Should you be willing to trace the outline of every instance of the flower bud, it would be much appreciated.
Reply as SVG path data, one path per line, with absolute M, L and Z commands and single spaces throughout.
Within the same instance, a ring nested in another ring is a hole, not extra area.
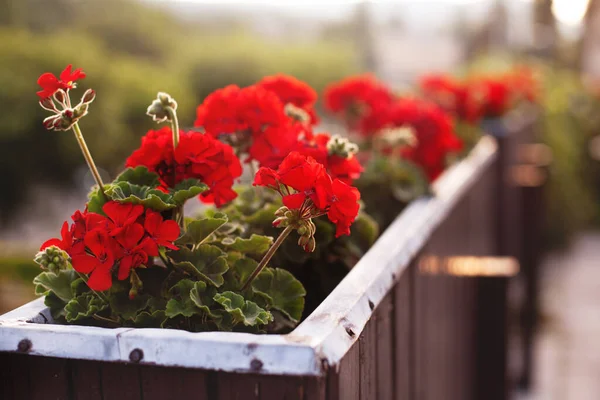
M 37 253 L 34 260 L 42 269 L 50 271 L 56 273 L 60 270 L 68 269 L 70 266 L 70 258 L 68 254 L 63 250 L 55 246 L 50 246 L 45 249 Z
M 314 252 L 316 248 L 316 241 L 314 237 L 312 235 L 309 239 L 308 243 L 304 246 L 304 250 L 307 252 Z
M 164 92 L 159 92 L 157 95 L 157 100 L 165 107 L 170 107 L 174 110 L 176 110 L 178 105 L 176 101 L 168 94 Z
M 290 210 L 285 206 L 282 206 L 276 211 L 275 211 L 274 215 L 280 217 L 286 215 L 284 214 Z
M 135 271 L 136 270 L 131 269 L 130 279 L 131 287 L 129 293 L 129 298 L 132 300 L 137 296 L 142 289 L 143 287 L 143 283 Z
M 310 121 L 310 115 L 304 110 L 298 107 L 291 103 L 287 103 L 284 108 L 285 114 L 292 119 L 301 123 L 306 123 Z
M 177 108 L 177 102 L 168 94 L 163 92 L 159 92 L 156 99 L 152 101 L 151 105 L 147 109 L 146 114 L 152 117 L 154 122 L 158 122 L 171 121 L 171 114 L 169 110 L 175 111 Z
M 88 110 L 89 106 L 88 103 L 80 103 L 74 108 L 73 113 L 73 119 L 77 120 L 88 114 Z
M 64 107 L 67 107 L 67 95 L 65 91 L 61 89 L 58 89 L 54 94 L 53 96 L 56 101 Z
M 47 97 L 39 101 L 40 106 L 44 109 L 53 112 L 57 113 L 59 112 L 54 103 L 53 99 L 51 97 Z
M 279 217 L 275 219 L 272 224 L 276 227 L 287 227 L 289 224 L 289 220 L 285 217 Z
M 50 130 L 54 129 L 54 124 L 55 126 L 56 121 L 61 119 L 61 116 L 59 115 L 53 115 L 48 117 L 43 120 L 43 125 L 46 129 Z
M 82 97 L 81 102 L 81 103 L 86 104 L 88 104 L 95 100 L 96 95 L 96 92 L 92 89 L 88 89 L 84 94 Z
M 354 154 L 358 152 L 358 146 L 347 139 L 342 137 L 338 135 L 333 135 L 330 139 L 326 145 L 328 150 L 329 155 L 334 155 L 338 156 L 342 158 L 350 158 Z

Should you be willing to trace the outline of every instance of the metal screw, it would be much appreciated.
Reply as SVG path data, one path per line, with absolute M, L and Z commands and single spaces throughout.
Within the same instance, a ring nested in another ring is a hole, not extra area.
M 132 350 L 129 356 L 130 361 L 134 363 L 138 363 L 143 359 L 144 355 L 142 350 L 140 349 L 136 349 Z
M 375 307 L 374 303 L 370 300 L 369 299 L 368 303 L 370 310 L 373 311 Z
M 263 366 L 263 362 L 261 360 L 257 359 L 252 359 L 250 365 L 250 369 L 255 372 L 259 371 L 261 370 Z
M 17 352 L 26 353 L 30 351 L 32 347 L 32 342 L 28 339 L 22 339 L 18 344 Z
M 353 330 L 349 327 L 346 327 L 346 331 L 348 335 L 352 338 L 356 335 L 355 334 Z

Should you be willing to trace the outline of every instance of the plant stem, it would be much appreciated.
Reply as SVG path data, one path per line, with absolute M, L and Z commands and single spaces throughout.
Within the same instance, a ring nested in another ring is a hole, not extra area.
M 79 277 L 83 280 L 91 291 L 101 300 L 107 303 L 108 304 L 109 302 L 107 297 L 102 294 L 102 295 L 91 288 L 89 288 L 89 286 L 87 283 L 88 281 L 85 276 L 81 273 L 77 271 L 75 271 Z
M 172 136 L 173 140 L 173 146 L 174 150 L 178 145 L 179 143 L 179 125 L 177 115 L 175 109 L 172 108 L 167 106 L 165 109 L 169 115 L 169 119 L 171 123 Z
M 85 159 L 95 180 L 99 187 L 100 192 L 106 197 L 104 190 L 104 185 L 100 175 L 89 150 L 87 146 L 80 128 L 77 122 L 75 122 L 72 128 L 76 139 L 79 145 Z
M 294 228 L 289 224 L 282 232 L 264 256 L 256 268 L 250 276 L 243 285 L 241 289 L 242 291 L 246 289 L 250 284 L 260 273 L 264 269 L 275 253 L 280 246 Z

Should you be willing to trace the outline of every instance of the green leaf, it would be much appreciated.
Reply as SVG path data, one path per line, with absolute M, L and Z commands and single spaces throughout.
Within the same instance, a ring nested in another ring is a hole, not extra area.
M 226 312 L 231 315 L 235 324 L 242 323 L 246 326 L 265 325 L 272 321 L 273 317 L 269 312 L 263 309 L 253 302 L 245 300 L 244 297 L 230 291 L 218 293 L 214 296 L 214 300 L 223 306 Z
M 268 304 L 274 309 L 279 310 L 295 322 L 298 322 L 301 318 L 304 306 L 304 298 L 306 291 L 300 282 L 287 270 L 276 268 L 277 269 L 267 268 L 260 273 L 252 283 L 252 287 L 257 295 L 264 297 Z
M 64 308 L 67 303 L 62 300 L 56 296 L 53 292 L 49 292 L 46 296 L 44 300 L 44 304 L 48 307 L 53 318 L 57 320 L 65 315 L 65 311 Z
M 115 179 L 113 183 L 123 182 L 127 182 L 134 185 L 143 186 L 147 186 L 153 188 L 159 186 L 159 176 L 155 173 L 150 171 L 144 166 L 138 166 L 134 168 L 128 168 L 124 171 Z
M 100 192 L 98 187 L 95 187 L 88 195 L 88 200 L 87 207 L 88 211 L 102 215 L 105 215 L 102 208 L 107 201 L 106 197 Z M 105 188 L 106 190 L 106 185 Z
M 173 297 L 167 302 L 165 315 L 170 318 L 180 315 L 187 317 L 197 314 L 212 314 L 209 306 L 214 303 L 211 298 L 206 296 L 210 291 L 205 283 L 201 281 L 194 281 L 187 279 L 183 279 L 171 288 L 169 292 Z
M 128 281 L 115 281 L 110 289 L 108 297 L 111 310 L 125 320 L 134 320 L 138 313 L 147 308 L 152 297 L 147 294 L 140 294 L 132 299 L 129 298 L 129 291 L 131 286 Z
M 95 314 L 107 308 L 109 306 L 92 292 L 87 292 L 69 301 L 65 307 L 65 316 L 67 321 L 71 322 L 90 317 Z
M 89 292 L 90 290 L 87 284 L 82 278 L 78 278 L 71 283 L 71 287 L 72 297 L 76 297 L 86 292 Z
M 152 312 L 143 311 L 136 315 L 136 316 L 133 320 L 134 325 L 139 328 L 162 328 L 164 323 L 167 319 L 165 310 L 156 310 Z
M 141 204 L 145 207 L 161 212 L 167 210 L 175 208 L 176 206 L 172 201 L 171 196 L 159 190 L 144 186 L 135 185 L 128 182 L 118 182 L 118 183 L 110 185 L 105 188 L 105 192 L 111 199 L 121 203 Z
M 199 311 L 190 297 L 190 293 L 193 287 L 195 282 L 188 279 L 185 279 L 180 281 L 170 289 L 169 293 L 174 297 L 167 302 L 165 315 L 170 318 L 172 318 L 181 315 L 185 317 L 189 317 L 199 312 Z
M 237 260 L 233 266 L 233 268 L 237 275 L 240 284 L 245 283 L 248 278 L 257 267 L 258 266 L 258 262 L 250 258 L 245 257 Z
M 238 251 L 250 255 L 260 256 L 267 252 L 270 247 L 273 243 L 273 238 L 269 236 L 258 235 L 253 233 L 250 238 L 246 239 L 238 237 L 230 244 L 227 245 L 230 250 Z
M 265 227 L 271 227 L 272 223 L 275 218 L 274 214 L 281 205 L 279 204 L 267 204 L 262 208 L 258 210 L 252 214 L 246 216 L 245 221 L 250 224 Z
M 366 213 L 361 211 L 353 224 L 351 229 L 350 240 L 355 241 L 364 254 L 375 242 L 379 235 L 379 227 L 376 221 Z
M 194 285 L 190 292 L 190 298 L 195 305 L 207 315 L 209 315 L 214 318 L 220 318 L 220 316 L 213 313 L 210 308 L 215 304 L 213 299 L 216 290 L 208 287 L 204 282 L 198 280 Z
M 73 297 L 73 293 L 71 287 L 72 282 L 79 278 L 78 277 L 73 269 L 67 270 L 59 270 L 57 274 L 50 272 L 43 272 L 34 278 L 33 282 L 35 286 L 35 291 L 36 295 L 46 295 L 51 291 L 60 299 L 66 302 L 70 301 Z
M 184 204 L 187 200 L 192 198 L 208 190 L 208 186 L 197 179 L 186 179 L 177 184 L 171 192 L 174 203 L 179 206 Z
M 211 235 L 228 221 L 226 217 L 222 218 L 206 218 L 190 221 L 186 226 L 186 231 L 177 242 L 177 244 L 182 245 L 190 244 L 191 245 L 197 245 L 202 243 Z
M 226 259 L 226 255 L 222 250 L 215 246 L 206 244 L 202 244 L 197 248 L 193 250 L 185 247 L 180 248 L 178 251 L 170 252 L 169 255 L 172 258 L 174 267 L 184 271 L 200 279 L 207 281 L 217 287 L 221 286 L 224 282 L 223 274 L 229 269 Z

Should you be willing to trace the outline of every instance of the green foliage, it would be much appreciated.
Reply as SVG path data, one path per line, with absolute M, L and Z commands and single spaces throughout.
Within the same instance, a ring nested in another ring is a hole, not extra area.
M 105 194 L 110 198 L 120 203 L 127 203 L 143 205 L 145 208 L 149 208 L 158 211 L 163 211 L 175 208 L 177 206 L 173 201 L 172 196 L 159 190 L 146 186 L 140 186 L 132 184 L 128 182 L 117 182 L 117 183 L 110 185 L 105 188 Z
M 356 184 L 361 193 L 361 198 L 366 206 L 366 212 L 373 217 L 382 229 L 390 225 L 403 208 L 414 199 L 430 194 L 429 181 L 420 168 L 408 161 L 397 158 L 376 155 L 365 165 L 365 170 Z
M 227 217 L 219 218 L 213 218 L 209 217 L 195 220 L 187 221 L 185 231 L 177 243 L 183 245 L 192 245 L 194 246 L 199 245 L 210 239 L 216 231 L 228 222 Z
M 214 301 L 222 305 L 227 313 L 232 317 L 234 327 L 237 323 L 242 323 L 246 326 L 264 325 L 273 320 L 272 314 L 258 306 L 256 303 L 244 299 L 244 297 L 238 294 L 229 291 L 219 294 L 215 294 Z
M 293 321 L 297 322 L 300 320 L 304 306 L 304 298 L 306 291 L 300 282 L 296 280 L 290 272 L 283 269 L 273 269 L 269 268 L 262 271 L 256 279 L 252 282 L 252 286 L 256 294 L 264 298 L 271 308 L 275 309 L 283 313 Z
M 170 256 L 174 261 L 173 266 L 182 271 L 205 281 L 217 287 L 221 286 L 224 282 L 223 274 L 229 269 L 227 261 L 226 255 L 219 247 L 207 244 L 203 244 L 194 249 L 190 249 L 186 247 L 180 248 L 178 251 L 170 252 Z
M 108 307 L 108 304 L 93 293 L 87 292 L 76 297 L 69 301 L 64 308 L 67 322 L 73 322 L 92 317 L 94 315 L 102 311 Z

